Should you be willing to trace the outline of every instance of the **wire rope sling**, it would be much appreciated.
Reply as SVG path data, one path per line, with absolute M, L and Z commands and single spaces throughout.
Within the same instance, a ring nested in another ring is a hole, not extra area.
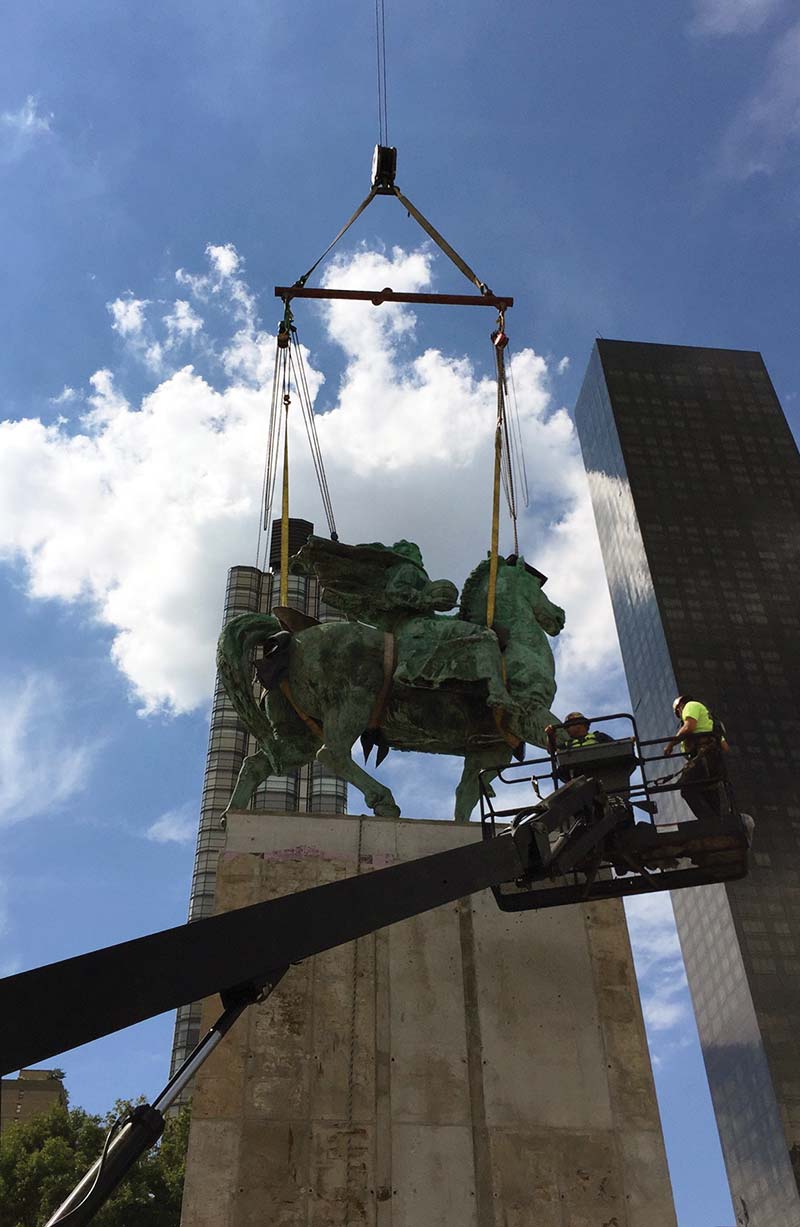
M 378 306 L 386 302 L 495 307 L 498 313 L 495 329 L 491 333 L 497 390 L 489 556 L 490 568 L 486 614 L 486 625 L 493 626 L 498 575 L 501 497 L 503 493 L 512 526 L 515 555 L 519 553 L 517 524 L 519 500 L 528 505 L 527 480 L 511 365 L 506 360 L 508 336 L 505 330 L 505 313 L 513 304 L 513 298 L 496 296 L 395 183 L 397 148 L 377 145 L 374 152 L 371 190 L 329 245 L 307 271 L 291 285 L 276 286 L 274 293 L 284 303 L 284 314 L 278 329 L 264 481 L 264 531 L 268 528 L 280 468 L 282 473 L 281 505 L 280 601 L 285 606 L 288 597 L 289 489 L 288 415 L 293 389 L 300 403 L 331 538 L 337 539 L 333 511 L 292 305 L 297 298 L 360 300 Z M 468 280 L 480 291 L 476 294 L 395 293 L 391 288 L 355 290 L 308 287 L 308 280 L 371 202 L 379 195 L 395 196 L 408 213 Z

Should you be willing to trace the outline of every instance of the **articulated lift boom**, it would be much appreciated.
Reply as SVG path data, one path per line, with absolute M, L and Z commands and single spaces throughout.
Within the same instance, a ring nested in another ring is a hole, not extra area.
M 629 861 L 624 834 L 635 826 L 630 805 L 607 791 L 597 776 L 586 774 L 573 779 L 536 804 L 517 812 L 507 829 L 486 828 L 481 841 L 243 908 L 8 977 L 0 981 L 0 1073 L 16 1070 L 184 1004 L 219 993 L 225 1011 L 153 1104 L 136 1108 L 122 1121 L 96 1164 L 46 1225 L 68 1223 L 75 1227 L 90 1220 L 141 1153 L 159 1139 L 167 1109 L 246 1006 L 267 997 L 291 965 L 384 927 L 490 887 L 501 906 L 515 910 L 560 904 L 593 897 L 598 867 L 611 853 Z M 730 826 L 725 836 L 729 853 L 704 880 L 726 880 L 746 873 L 747 837 L 740 821 Z M 676 884 L 672 873 L 661 883 L 640 864 L 648 889 L 667 889 Z M 558 885 L 579 875 L 586 882 L 579 895 Z M 668 857 L 695 855 L 672 836 Z

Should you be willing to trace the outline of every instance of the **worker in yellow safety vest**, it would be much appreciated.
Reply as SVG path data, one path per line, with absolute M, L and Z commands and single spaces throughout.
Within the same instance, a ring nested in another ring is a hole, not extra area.
M 570 712 L 564 720 L 564 727 L 569 737 L 565 748 L 574 749 L 600 743 L 609 743 L 613 738 L 602 732 L 596 732 L 590 731 L 590 721 L 580 712 Z
M 561 729 L 556 733 L 556 726 L 548 725 L 545 730 L 551 751 L 555 751 L 557 745 L 560 750 L 578 749 L 598 744 L 611 742 L 613 739 L 603 732 L 594 732 L 590 730 L 590 721 L 580 712 L 571 712 L 566 716 Z M 579 773 L 575 768 L 561 768 L 558 772 L 558 778 L 565 783 Z
M 664 746 L 664 755 L 670 757 L 679 741 L 687 762 L 679 777 L 681 797 L 698 819 L 721 816 L 722 786 L 725 776 L 724 754 L 729 750 L 724 727 L 713 715 L 707 706 L 689 694 L 677 696 L 673 704 L 673 711 L 680 724 L 676 733 Z

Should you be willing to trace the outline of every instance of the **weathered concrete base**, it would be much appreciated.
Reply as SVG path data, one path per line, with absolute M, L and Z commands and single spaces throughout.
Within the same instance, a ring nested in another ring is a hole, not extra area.
M 489 891 L 379 932 L 292 968 L 269 1002 L 247 1012 L 197 1077 L 181 1227 L 323 1227 L 360 1224 L 383 1227 L 674 1227 L 675 1220 L 658 1113 L 623 910 L 617 901 L 512 916 L 500 912 Z M 298 815 L 235 814 L 230 817 L 217 883 L 217 910 L 227 910 L 476 840 L 480 830 L 447 822 Z M 204 1013 L 209 1025 L 220 1006 L 214 998 Z

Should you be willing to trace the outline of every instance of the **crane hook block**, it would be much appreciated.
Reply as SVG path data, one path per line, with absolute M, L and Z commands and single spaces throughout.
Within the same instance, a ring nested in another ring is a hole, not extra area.
M 388 147 L 376 145 L 374 151 L 372 163 L 372 189 L 379 194 L 394 194 L 395 188 L 395 179 L 397 163 L 397 147 Z

